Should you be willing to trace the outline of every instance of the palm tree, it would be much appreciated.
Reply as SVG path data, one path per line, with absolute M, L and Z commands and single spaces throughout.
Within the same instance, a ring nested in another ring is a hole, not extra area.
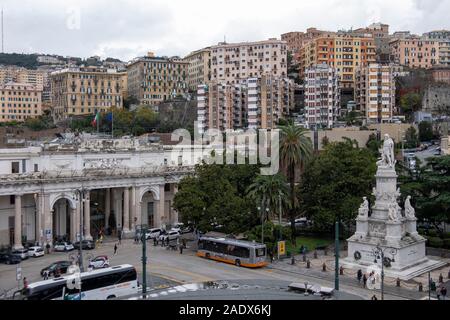
M 287 170 L 287 175 L 290 186 L 290 207 L 289 214 L 291 225 L 293 240 L 295 237 L 295 218 L 297 205 L 295 189 L 296 167 L 302 173 L 306 162 L 309 160 L 312 155 L 313 149 L 310 138 L 306 136 L 306 130 L 291 123 L 285 126 L 281 126 L 280 158 L 281 158 L 283 165 Z M 295 241 L 292 242 L 295 246 Z
M 267 220 L 266 209 L 273 215 L 277 213 L 281 218 L 283 208 L 287 207 L 289 202 L 288 200 L 289 190 L 284 176 L 280 174 L 269 176 L 260 175 L 256 177 L 253 183 L 247 188 L 247 196 L 255 201 L 260 209 L 263 221 Z

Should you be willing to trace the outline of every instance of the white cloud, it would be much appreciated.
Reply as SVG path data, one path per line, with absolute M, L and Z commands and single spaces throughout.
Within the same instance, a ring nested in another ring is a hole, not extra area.
M 450 0 L 317 0 L 311 1 L 289 0 L 159 0 L 77 0 L 42 0 L 38 1 L 26 0 L 5 0 L 0 3 L 5 9 L 5 43 L 7 52 L 38 52 L 87 57 L 91 55 L 112 56 L 127 60 L 153 50 L 159 55 L 177 55 L 182 56 L 193 50 L 222 41 L 225 35 L 228 42 L 261 40 L 271 37 L 278 37 L 285 32 L 297 30 L 302 31 L 311 26 L 328 30 L 347 29 L 361 27 L 377 21 L 391 24 L 391 31 L 410 30 L 415 33 L 421 33 L 435 29 L 450 29 L 448 14 L 450 7 Z M 80 9 L 80 28 L 67 28 L 68 22 L 73 21 L 73 14 L 68 13 L 68 9 Z

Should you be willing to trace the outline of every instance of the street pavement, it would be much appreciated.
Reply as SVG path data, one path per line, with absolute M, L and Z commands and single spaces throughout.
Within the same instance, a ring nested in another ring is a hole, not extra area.
M 283 281 L 314 284 L 334 288 L 333 272 L 315 274 L 311 273 L 299 272 L 300 268 L 291 271 L 287 262 L 280 262 L 264 269 L 248 269 L 200 258 L 195 255 L 195 251 L 189 249 L 184 251 L 182 255 L 177 251 L 168 250 L 164 247 L 159 246 L 155 247 L 152 242 L 148 242 L 147 255 L 148 253 L 147 278 L 147 283 L 150 289 L 166 288 L 184 284 L 197 283 L 202 283 L 220 280 L 228 280 L 232 281 L 241 280 L 264 280 Z M 105 242 L 98 248 L 92 251 L 83 251 L 84 260 L 86 268 L 88 255 L 92 257 L 99 255 L 108 255 L 111 265 L 130 264 L 134 265 L 142 279 L 142 264 L 141 260 L 142 250 L 142 244 L 134 244 L 132 240 L 123 240 L 115 256 L 113 250 L 115 242 Z M 29 283 L 41 280 L 40 270 L 53 262 L 63 260 L 69 260 L 68 253 L 53 253 L 40 258 L 29 259 L 21 263 L 23 277 L 27 277 Z M 17 290 L 16 271 L 16 266 L 0 265 L 0 296 L 5 290 L 11 292 Z M 354 280 L 344 280 L 341 285 L 340 291 L 358 296 L 364 299 L 371 299 L 375 292 L 354 285 Z M 386 299 L 395 300 L 402 299 L 421 298 L 417 295 L 412 296 L 403 292 L 387 291 Z M 77 255 L 76 251 L 71 253 Z

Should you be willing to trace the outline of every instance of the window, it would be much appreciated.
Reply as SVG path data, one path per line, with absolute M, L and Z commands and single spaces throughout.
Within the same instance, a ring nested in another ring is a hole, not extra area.
M 20 163 L 18 162 L 12 162 L 11 167 L 12 165 L 12 174 L 16 174 L 20 173 Z

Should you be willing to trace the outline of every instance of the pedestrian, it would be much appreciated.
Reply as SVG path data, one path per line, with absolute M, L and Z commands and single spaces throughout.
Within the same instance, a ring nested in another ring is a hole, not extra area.
M 443 284 L 441 290 L 442 299 L 445 300 L 447 292 L 447 289 Z
M 182 241 L 183 248 L 186 249 L 187 248 L 187 244 L 186 239 L 183 238 Z
M 364 288 L 366 288 L 367 282 L 368 279 L 366 274 L 364 274 L 363 277 L 363 284 Z
M 28 282 L 26 277 L 24 277 L 23 282 L 23 288 L 26 289 L 28 288 Z
M 118 239 L 119 243 L 118 241 L 119 245 L 121 245 L 122 235 L 122 231 L 121 229 L 118 233 Z
M 49 276 L 49 271 L 47 270 L 45 270 L 43 274 L 43 276 L 44 280 L 48 280 Z
M 371 299 L 371 300 L 376 301 L 374 300 L 378 300 L 375 294 Z
M 363 275 L 362 271 L 360 268 L 357 273 L 357 278 L 360 285 Z
M 117 248 L 118 250 L 117 243 L 115 243 L 114 250 L 114 255 L 118 254 L 117 253 Z
M 441 294 L 441 287 L 439 287 L 436 289 L 437 299 L 440 300 Z

